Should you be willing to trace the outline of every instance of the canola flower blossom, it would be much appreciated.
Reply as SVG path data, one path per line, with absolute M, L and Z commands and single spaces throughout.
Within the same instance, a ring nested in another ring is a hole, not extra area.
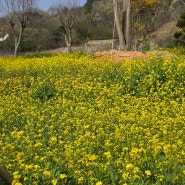
M 148 177 L 149 176 L 152 175 L 150 170 L 146 170 L 145 173 Z
M 98 185 L 102 185 L 104 184 L 100 181 L 99 181 L 95 184 Z
M 63 179 L 67 178 L 67 175 L 65 174 L 60 174 L 60 178 Z
M 118 185 L 143 184 L 185 184 L 185 95 L 185 62 L 183 55 L 175 56 L 167 59 L 157 56 L 142 60 L 131 60 L 118 63 L 105 59 L 95 59 L 87 54 L 73 53 L 39 58 L 35 57 L 31 58 L 20 57 L 16 59 L 10 58 L 0 58 L 0 149 L 0 165 L 5 166 L 14 179 L 12 185 L 37 185 L 42 184 L 65 185 L 69 184 L 80 185 L 103 185 L 114 184 Z M 0 180 L 0 185 L 4 184 Z

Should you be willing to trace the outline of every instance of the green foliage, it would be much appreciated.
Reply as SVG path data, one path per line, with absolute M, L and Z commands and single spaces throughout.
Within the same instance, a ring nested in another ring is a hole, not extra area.
M 149 41 L 145 40 L 142 40 L 142 41 L 139 46 L 139 51 L 146 52 L 146 51 L 150 51 L 151 47 L 150 49 L 150 45 Z
M 179 19 L 177 23 L 177 27 L 184 29 L 185 29 L 185 10 L 183 11 L 182 12 Z
M 37 50 L 37 45 L 34 41 L 33 43 L 33 40 L 29 39 L 31 40 L 24 40 L 24 39 L 23 37 L 22 44 L 20 46 L 20 50 L 18 51 L 22 52 L 35 51 Z
M 178 44 L 185 46 L 185 10 L 183 11 L 182 12 L 179 19 L 177 23 L 177 27 L 181 28 L 180 29 L 180 30 L 175 33 L 174 36 L 177 41 Z
M 56 54 L 55 54 L 47 52 L 48 53 L 40 52 L 33 52 L 35 53 L 30 53 L 22 55 L 23 58 L 40 58 L 47 57 L 51 57 L 55 55 L 58 55 Z
M 87 0 L 87 1 L 84 6 L 83 8 L 85 9 L 86 13 L 91 13 L 93 7 L 93 3 L 96 1 L 100 1 L 98 0 Z
M 32 96 L 34 99 L 38 99 L 42 102 L 44 102 L 54 97 L 55 95 L 56 90 L 54 84 L 52 82 L 48 81 L 44 82 L 40 84 L 39 85 L 33 93 Z
M 73 39 L 73 43 L 76 45 L 82 44 L 85 40 L 86 42 L 88 31 L 88 26 L 89 26 L 87 22 L 88 21 L 79 21 L 75 23 L 74 26 Z
M 185 55 L 185 48 L 183 47 L 176 47 L 172 48 L 167 48 L 163 49 L 166 50 L 177 55 Z
M 93 26 L 89 32 L 89 38 L 93 40 L 94 38 L 95 40 L 98 39 L 96 40 L 107 39 L 112 38 L 112 30 L 110 30 L 108 26 L 104 25 L 96 25 L 94 28 Z M 97 32 L 99 33 L 97 36 Z

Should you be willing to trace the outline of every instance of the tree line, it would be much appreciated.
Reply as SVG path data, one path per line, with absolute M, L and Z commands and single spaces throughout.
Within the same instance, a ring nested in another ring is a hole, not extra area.
M 90 39 L 105 39 L 118 38 L 119 40 L 121 50 L 137 50 L 142 43 L 150 42 L 153 38 L 155 36 L 150 34 L 153 32 L 164 23 L 168 16 L 167 14 L 174 3 L 181 3 L 182 7 L 185 5 L 184 0 L 109 0 L 87 0 L 86 4 L 82 7 L 78 6 L 77 0 L 72 0 L 65 4 L 59 3 L 50 7 L 48 11 L 45 11 L 38 9 L 36 0 L 1 0 L 0 7 L 4 10 L 5 14 L 0 20 L 1 27 L 0 32 L 0 37 L 4 37 L 8 33 L 9 38 L 0 43 L 0 48 L 1 52 L 10 52 L 17 56 L 18 52 L 39 51 L 62 47 L 66 47 L 70 53 L 72 45 L 75 46 L 83 44 Z M 184 20 L 184 14 L 182 14 L 180 24 L 178 21 L 177 25 L 180 29 L 175 35 L 175 37 L 180 44 L 184 45 L 184 26 L 181 21 Z

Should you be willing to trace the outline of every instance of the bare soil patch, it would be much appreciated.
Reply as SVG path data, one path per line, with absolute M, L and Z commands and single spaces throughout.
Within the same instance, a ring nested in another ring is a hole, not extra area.
M 167 58 L 175 56 L 174 54 L 166 51 L 150 51 L 146 52 L 130 51 L 122 51 L 112 50 L 110 51 L 103 51 L 95 52 L 94 55 L 95 58 L 110 59 L 111 59 L 116 62 L 127 60 L 129 60 L 144 59 L 149 58 L 155 56 L 160 56 L 164 58 Z

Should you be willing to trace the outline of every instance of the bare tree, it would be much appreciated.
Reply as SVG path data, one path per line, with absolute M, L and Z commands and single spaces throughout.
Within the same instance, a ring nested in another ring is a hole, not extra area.
M 59 22 L 59 27 L 62 31 L 64 35 L 65 40 L 68 52 L 71 52 L 72 42 L 72 30 L 78 14 L 79 8 L 79 7 L 76 0 L 69 0 L 65 5 L 63 4 L 59 4 L 56 6 L 54 6 L 51 8 L 54 15 L 55 13 L 57 17 Z
M 120 46 L 120 50 L 131 50 L 131 34 L 130 36 L 131 30 L 131 5 L 130 0 L 123 0 L 123 8 L 122 23 L 121 23 L 118 10 L 118 0 L 113 0 L 113 7 L 115 19 L 116 26 L 118 34 Z
M 126 42 L 124 33 L 122 27 L 121 22 L 119 17 L 118 8 L 118 2 L 117 0 L 113 0 L 113 5 L 114 15 L 115 19 L 116 27 L 118 33 L 120 48 L 120 50 L 126 50 Z
M 23 33 L 27 26 L 28 19 L 36 5 L 37 0 L 2 0 L 1 5 L 6 13 L 12 30 L 15 42 L 14 52 L 14 56 L 17 57 L 19 48 L 21 43 Z
M 125 38 L 126 42 L 127 50 L 131 50 L 131 4 L 130 0 L 123 0 L 123 18 L 125 15 L 125 18 L 123 22 L 123 31 L 125 34 Z
M 185 6 L 185 1 L 184 0 L 179 0 L 184 4 Z

